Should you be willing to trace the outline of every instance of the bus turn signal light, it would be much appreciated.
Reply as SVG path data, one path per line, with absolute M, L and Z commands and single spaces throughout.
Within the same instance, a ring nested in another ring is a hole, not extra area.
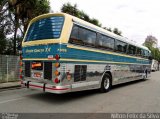
M 55 73 L 54 71 L 55 76 L 59 76 L 60 74 L 61 73 L 56 70 Z
M 55 67 L 58 68 L 60 67 L 60 63 L 56 62 L 58 63 L 55 63 Z
M 23 70 L 20 68 L 20 72 L 21 74 Z
M 24 64 L 21 62 L 18 64 L 21 66 Z

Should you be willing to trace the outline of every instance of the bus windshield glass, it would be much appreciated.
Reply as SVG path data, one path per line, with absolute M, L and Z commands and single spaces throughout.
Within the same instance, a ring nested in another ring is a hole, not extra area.
M 25 39 L 25 42 L 30 41 L 42 40 L 49 39 L 58 39 L 60 37 L 64 21 L 64 17 L 62 16 L 51 16 L 53 17 L 45 18 L 41 19 L 31 24 L 28 30 L 28 32 Z

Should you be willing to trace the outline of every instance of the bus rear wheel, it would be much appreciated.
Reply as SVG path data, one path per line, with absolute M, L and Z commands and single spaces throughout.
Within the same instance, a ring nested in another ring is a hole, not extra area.
M 144 74 L 143 80 L 147 80 L 148 76 L 148 71 L 146 70 L 145 69 Z
M 109 74 L 105 74 L 101 82 L 101 86 L 100 91 L 103 93 L 108 92 L 111 88 L 111 84 L 112 84 L 111 80 L 111 76 Z

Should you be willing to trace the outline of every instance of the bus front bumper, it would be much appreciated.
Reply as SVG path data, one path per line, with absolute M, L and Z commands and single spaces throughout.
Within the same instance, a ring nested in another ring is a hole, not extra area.
M 71 89 L 70 85 L 62 86 L 55 86 L 50 84 L 40 83 L 28 81 L 21 81 L 21 86 L 24 87 L 31 89 L 35 89 L 38 90 L 45 92 L 53 93 L 57 94 L 61 94 L 66 93 L 71 91 Z

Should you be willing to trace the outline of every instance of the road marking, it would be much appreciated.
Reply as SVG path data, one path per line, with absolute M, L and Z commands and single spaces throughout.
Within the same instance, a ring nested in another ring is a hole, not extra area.
M 19 100 L 24 99 L 24 97 L 20 98 L 18 98 L 9 100 L 1 101 L 0 104 L 6 103 Z

